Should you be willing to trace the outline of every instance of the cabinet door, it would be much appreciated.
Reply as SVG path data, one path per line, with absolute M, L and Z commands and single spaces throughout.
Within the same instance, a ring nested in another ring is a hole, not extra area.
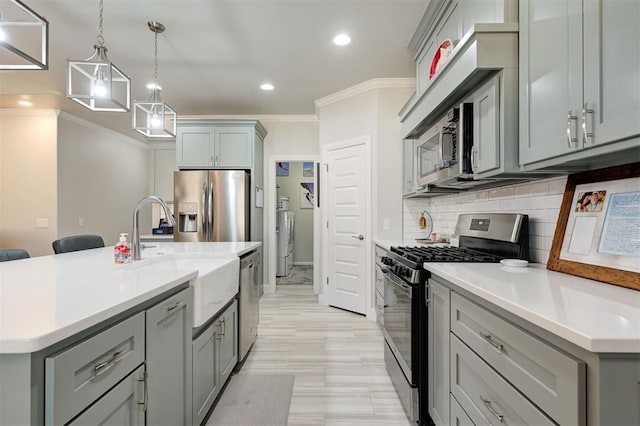
M 221 383 L 224 383 L 230 375 L 238 360 L 238 327 L 237 302 L 235 301 L 225 312 L 220 320 L 221 326 L 219 343 L 220 375 Z
M 582 106 L 582 2 L 573 0 L 519 0 L 520 24 L 519 45 L 520 105 L 520 164 L 527 164 L 572 152 L 578 149 L 578 119 Z M 568 136 L 569 129 L 571 141 Z
M 430 279 L 430 304 L 428 312 L 429 317 L 428 352 L 428 381 L 429 385 L 428 400 L 429 412 L 436 425 L 449 425 L 449 408 L 450 404 L 449 369 L 450 356 L 449 351 L 450 313 L 450 289 Z
M 92 406 L 70 423 L 68 425 L 91 425 L 136 426 L 145 424 L 144 411 L 144 375 L 145 377 L 144 365 L 143 364 L 103 396 Z
M 451 417 L 451 421 L 450 426 L 475 426 L 469 417 L 464 411 L 460 405 L 455 398 L 456 397 L 451 396 L 450 399 Z
M 499 98 L 500 77 L 496 77 L 480 88 L 473 98 L 473 114 L 474 118 L 473 123 L 474 142 L 472 160 L 474 173 L 483 173 L 500 167 L 500 142 Z
M 581 119 L 583 126 L 581 130 L 580 143 L 587 147 L 610 142 L 640 135 L 640 25 L 640 2 L 636 0 L 618 0 L 614 1 L 596 0 L 585 0 L 584 8 L 584 108 L 594 112 L 584 114 L 585 122 Z M 593 136 L 583 134 L 593 132 Z
M 204 167 L 213 166 L 214 158 L 214 154 L 213 150 L 214 144 L 214 132 L 212 127 L 179 127 L 177 131 L 176 144 L 176 161 L 178 166 L 197 167 L 199 166 Z
M 415 157 L 414 152 L 415 154 L 415 144 L 413 140 L 404 140 L 403 143 L 403 166 L 404 178 L 403 193 L 408 194 L 415 191 L 415 181 L 416 183 L 415 174 L 415 166 L 414 168 Z
M 193 416 L 194 424 L 198 425 L 201 424 L 219 392 L 221 384 L 218 369 L 217 339 L 219 338 L 218 330 L 219 328 L 218 322 L 212 324 L 199 336 L 193 340 Z
M 192 402 L 191 374 L 192 370 L 192 352 L 191 332 L 193 319 L 192 304 L 192 289 L 189 288 L 171 297 L 146 311 L 146 353 L 148 389 L 148 399 L 147 420 L 150 425 L 163 424 L 172 425 L 191 424 Z
M 252 164 L 252 137 L 253 129 L 238 127 L 221 127 L 215 129 L 215 150 L 214 165 L 218 167 L 235 167 L 250 168 Z

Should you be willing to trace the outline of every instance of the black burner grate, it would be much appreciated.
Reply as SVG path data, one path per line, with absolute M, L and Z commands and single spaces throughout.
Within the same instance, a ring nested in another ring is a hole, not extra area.
M 477 250 L 455 247 L 391 247 L 391 251 L 408 260 L 415 263 L 432 262 L 470 262 L 497 263 L 503 258 Z

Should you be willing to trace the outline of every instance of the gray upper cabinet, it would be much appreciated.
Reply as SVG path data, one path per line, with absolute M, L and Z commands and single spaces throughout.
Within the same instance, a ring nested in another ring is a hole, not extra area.
M 176 161 L 176 149 L 174 141 L 170 142 L 165 141 L 159 142 L 150 142 L 150 157 L 152 166 L 150 180 L 150 193 L 159 197 L 168 202 L 173 201 L 173 172 L 177 170 Z
M 565 163 L 588 164 L 585 159 L 597 159 L 596 163 L 606 161 L 608 157 L 612 163 L 625 162 L 616 157 L 616 152 L 640 147 L 640 96 L 640 79 L 637 74 L 640 67 L 640 50 L 637 46 L 640 34 L 637 22 L 640 18 L 640 3 L 633 0 L 610 1 L 588 0 L 581 2 L 570 0 L 520 0 L 520 163 L 528 170 L 561 166 Z
M 262 157 L 256 158 L 256 144 L 261 144 L 267 133 L 260 123 L 254 120 L 185 120 L 178 120 L 176 143 L 176 163 L 179 168 L 205 168 L 209 169 L 224 168 L 251 169 L 256 161 L 262 161 Z
M 192 347 L 191 336 L 193 317 L 191 300 L 193 290 L 189 288 L 166 300 L 146 311 L 146 354 L 148 397 L 147 410 L 147 422 L 151 425 L 190 425 L 192 410 L 192 385 L 191 381 L 192 361 Z
M 500 167 L 500 146 L 502 141 L 500 137 L 499 104 L 499 77 L 490 81 L 481 88 L 474 95 L 473 100 L 474 130 L 473 128 L 474 140 L 472 156 L 472 166 L 475 173 L 480 174 L 496 169 Z
M 404 178 L 403 185 L 403 195 L 410 194 L 416 191 L 417 187 L 417 178 L 416 174 L 415 161 L 417 158 L 415 140 L 405 140 L 403 143 L 403 174 Z

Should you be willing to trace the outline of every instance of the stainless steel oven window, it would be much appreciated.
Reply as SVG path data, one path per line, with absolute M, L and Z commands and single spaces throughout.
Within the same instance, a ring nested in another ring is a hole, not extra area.
M 412 332 L 412 299 L 411 286 L 405 283 L 399 278 L 388 272 L 385 276 L 384 297 L 384 328 L 389 340 L 388 342 L 394 353 L 407 379 L 411 380 L 412 376 L 411 372 Z

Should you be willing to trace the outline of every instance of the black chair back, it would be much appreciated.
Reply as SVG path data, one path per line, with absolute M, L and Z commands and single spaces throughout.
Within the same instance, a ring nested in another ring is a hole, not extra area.
M 79 235 L 75 236 L 71 236 L 59 239 L 52 243 L 53 249 L 56 254 L 78 251 L 97 248 L 105 247 L 105 245 L 102 237 L 98 235 Z
M 29 254 L 26 250 L 22 249 L 0 249 L 0 262 L 30 258 Z

